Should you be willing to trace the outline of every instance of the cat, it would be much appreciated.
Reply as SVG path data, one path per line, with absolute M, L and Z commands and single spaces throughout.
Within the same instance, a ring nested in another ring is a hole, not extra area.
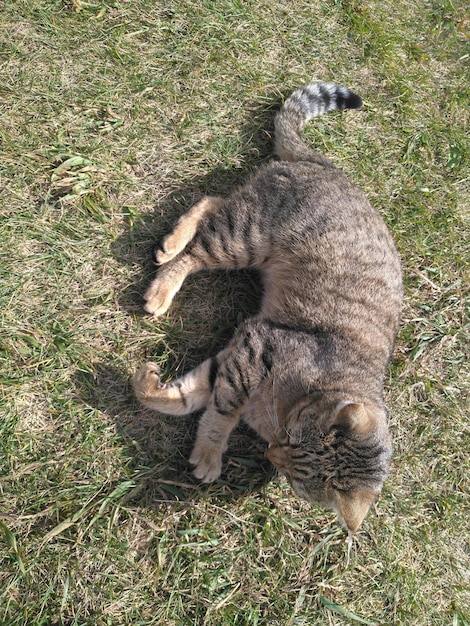
M 334 511 L 352 539 L 385 481 L 391 457 L 391 443 L 383 397 L 383 381 L 398 329 L 402 298 L 402 280 L 399 256 L 385 223 L 363 194 L 331 162 L 306 144 L 299 134 L 308 120 L 329 111 L 362 107 L 362 99 L 350 90 L 332 83 L 313 83 L 296 90 L 285 102 L 275 118 L 275 152 L 280 159 L 261 167 L 251 181 L 227 198 L 206 196 L 181 216 L 173 230 L 154 249 L 155 260 L 161 267 L 145 294 L 145 310 L 156 317 L 164 315 L 187 275 L 200 270 L 258 268 L 265 289 L 260 312 L 240 325 L 227 348 L 176 380 L 162 384 L 156 363 L 146 363 L 135 373 L 133 384 L 137 398 L 145 406 L 166 414 L 181 415 L 203 410 L 190 460 L 196 477 L 203 482 L 215 481 L 221 473 L 222 459 L 231 432 L 242 418 L 268 443 L 266 455 L 300 497 Z

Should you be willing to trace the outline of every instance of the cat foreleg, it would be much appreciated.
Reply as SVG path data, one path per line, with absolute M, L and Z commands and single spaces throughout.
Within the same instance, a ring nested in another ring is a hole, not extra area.
M 211 395 L 211 372 L 217 365 L 214 359 L 208 359 L 196 368 L 176 380 L 163 384 L 160 379 L 160 370 L 157 364 L 150 362 L 143 364 L 133 377 L 133 385 L 138 400 L 146 407 L 164 413 L 174 415 L 184 415 L 206 408 Z
M 237 425 L 253 390 L 258 386 L 265 373 L 265 369 L 259 362 L 262 352 L 262 347 L 259 343 L 256 333 L 244 330 L 237 333 L 224 353 L 223 359 L 218 355 L 219 367 L 210 400 L 206 410 L 202 416 L 199 423 L 195 445 L 190 458 L 190 463 L 195 465 L 194 475 L 204 482 L 211 482 L 217 479 L 221 471 L 222 455 L 226 451 L 230 434 Z
M 189 462 L 196 467 L 193 471 L 195 477 L 206 483 L 212 482 L 220 476 L 222 464 L 222 455 L 226 451 L 230 434 L 239 421 L 242 407 L 229 415 L 221 415 L 217 409 L 212 405 L 207 408 L 199 423 L 196 442 L 190 457 Z

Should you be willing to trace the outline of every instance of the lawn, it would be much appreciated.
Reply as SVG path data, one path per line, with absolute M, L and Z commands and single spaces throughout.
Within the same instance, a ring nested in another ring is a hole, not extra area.
M 469 17 L 463 0 L 269 0 L 6 0 L 0 7 L 0 318 L 0 626 L 248 625 L 470 625 L 470 433 L 469 429 L 470 347 L 470 147 Z M 404 263 L 405 297 L 402 325 L 385 386 L 394 444 L 393 470 L 382 494 L 357 535 L 348 565 L 346 536 L 331 513 L 299 501 L 265 461 L 263 445 L 244 427 L 233 435 L 222 478 L 212 486 L 198 486 L 187 464 L 198 416 L 178 418 L 155 414 L 137 405 L 129 381 L 136 368 L 146 360 L 158 361 L 169 379 L 188 370 L 225 345 L 238 322 L 257 310 L 260 290 L 257 276 L 248 273 L 199 275 L 188 280 L 167 314 L 157 322 L 142 312 L 142 295 L 154 271 L 150 249 L 182 212 L 204 193 L 227 194 L 272 155 L 273 116 L 287 94 L 312 79 L 336 81 L 357 91 L 365 102 L 362 110 L 322 117 L 305 129 L 305 136 L 362 187 L 389 224 Z

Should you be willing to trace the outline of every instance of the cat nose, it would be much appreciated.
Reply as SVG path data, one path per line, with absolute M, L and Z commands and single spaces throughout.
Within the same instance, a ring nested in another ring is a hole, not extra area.
M 280 469 L 287 471 L 288 461 L 285 448 L 279 445 L 273 444 L 266 450 L 266 456 L 274 465 Z
M 275 445 L 275 444 L 270 443 L 265 451 L 265 457 L 272 462 L 271 460 L 272 450 Z

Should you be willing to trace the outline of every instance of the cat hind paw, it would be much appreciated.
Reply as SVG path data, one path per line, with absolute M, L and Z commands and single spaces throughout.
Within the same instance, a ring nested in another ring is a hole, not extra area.
M 158 265 L 162 265 L 168 262 L 174 258 L 184 247 L 180 245 L 176 238 L 171 236 L 171 234 L 164 237 L 154 246 L 153 251 L 153 256 L 154 260 Z
M 163 315 L 169 308 L 173 299 L 174 295 L 168 284 L 166 284 L 157 277 L 151 284 L 144 295 L 146 302 L 144 306 L 144 310 L 156 317 Z

